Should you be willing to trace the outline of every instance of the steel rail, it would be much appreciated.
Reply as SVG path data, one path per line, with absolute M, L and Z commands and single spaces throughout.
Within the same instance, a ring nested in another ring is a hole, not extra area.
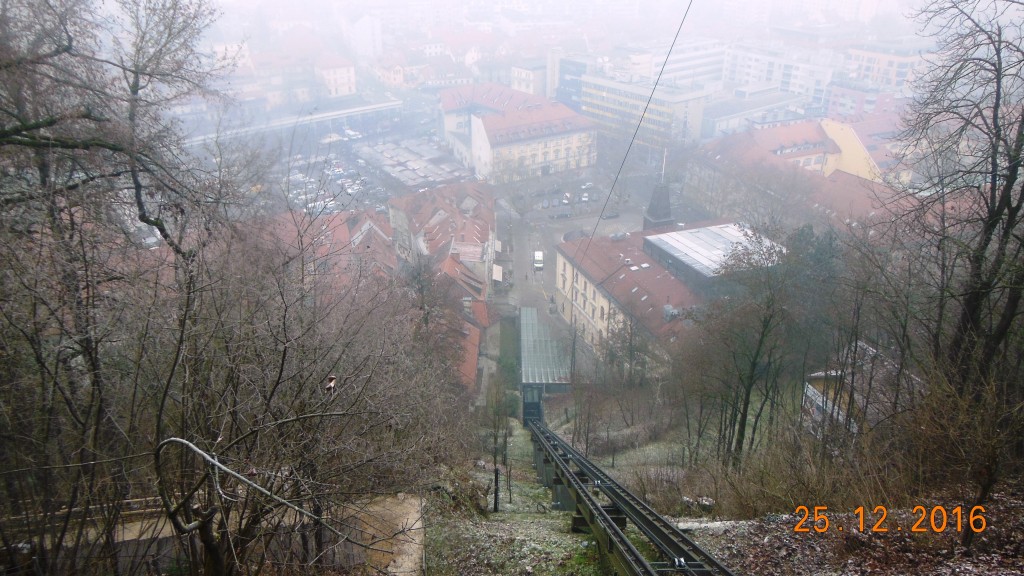
M 660 572 L 650 564 L 629 540 L 587 488 L 572 471 L 565 459 L 565 455 L 559 453 L 558 449 L 549 441 L 551 436 L 546 435 L 536 421 L 530 421 L 529 426 L 536 438 L 577 494 L 583 501 L 578 503 L 586 506 L 596 519 L 600 527 L 608 536 L 614 549 L 606 550 L 606 553 L 615 554 L 624 562 L 623 568 L 638 576 L 656 576 Z
M 573 463 L 594 482 L 595 487 L 599 488 L 659 550 L 669 561 L 673 572 L 695 576 L 734 576 L 731 572 L 710 554 L 694 542 L 673 524 L 660 515 L 642 500 L 620 485 L 600 468 L 591 462 L 570 444 L 542 424 L 536 424 L 537 429 L 548 443 L 565 452 Z

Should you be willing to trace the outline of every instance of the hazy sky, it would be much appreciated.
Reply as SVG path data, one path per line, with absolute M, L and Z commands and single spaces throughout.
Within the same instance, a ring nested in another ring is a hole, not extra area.
M 303 19 L 322 24 L 339 14 L 360 12 L 369 9 L 403 12 L 431 11 L 442 20 L 450 14 L 449 22 L 456 23 L 467 10 L 477 14 L 496 12 L 506 7 L 530 14 L 544 14 L 584 26 L 609 26 L 613 28 L 629 28 L 633 25 L 660 35 L 660 28 L 674 32 L 687 8 L 687 0 L 562 0 L 556 3 L 548 0 L 225 0 L 217 0 L 229 22 L 241 14 L 261 13 L 264 17 L 299 20 Z M 774 23 L 823 23 L 842 17 L 879 25 L 890 25 L 901 20 L 900 15 L 908 13 L 911 5 L 910 0 L 694 0 L 683 32 L 704 33 L 713 30 L 727 35 L 738 26 L 753 25 L 770 21 Z M 624 20 L 622 13 L 631 14 Z

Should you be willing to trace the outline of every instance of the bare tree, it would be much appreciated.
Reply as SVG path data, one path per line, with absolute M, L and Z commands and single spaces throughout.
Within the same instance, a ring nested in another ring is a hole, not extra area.
M 160 0 L 97 4 L 84 0 L 10 1 L 0 11 L 0 115 L 5 129 L 0 130 L 0 340 L 9 391 L 0 402 L 1 543 L 9 553 L 26 540 L 32 546 L 37 574 L 143 572 L 146 557 L 124 559 L 123 534 L 153 539 L 162 531 L 159 522 L 128 520 L 126 506 L 150 506 L 157 493 L 192 574 L 257 573 L 266 565 L 314 567 L 329 562 L 342 539 L 370 549 L 381 539 L 363 531 L 367 499 L 400 487 L 415 488 L 432 468 L 460 451 L 459 422 L 448 422 L 449 414 L 464 408 L 450 346 L 452 325 L 434 321 L 425 331 L 410 293 L 345 246 L 330 246 L 321 219 L 288 211 L 276 220 L 237 222 L 238 206 L 258 183 L 240 162 L 252 157 L 218 148 L 214 165 L 196 159 L 184 148 L 166 107 L 181 98 L 207 96 L 207 83 L 225 63 L 200 51 L 200 36 L 217 14 L 204 1 Z M 302 546 L 290 544 L 292 534 L 303 534 Z M 331 390 L 323 385 L 328 374 L 337 376 Z
M 1024 287 L 1024 237 L 1022 233 L 1024 182 L 1020 175 L 1024 143 L 1024 84 L 1020 72 L 1024 59 L 1021 3 L 1015 0 L 969 1 L 934 0 L 925 4 L 918 15 L 926 32 L 935 38 L 939 47 L 918 82 L 919 95 L 906 118 L 907 161 L 916 168 L 921 180 L 905 199 L 904 216 L 919 233 L 907 254 L 926 257 L 933 282 L 925 287 L 935 305 L 921 323 L 928 331 L 933 359 L 961 398 L 976 400 L 976 406 L 988 405 L 986 387 L 993 381 L 1004 409 L 1024 402 L 1020 362 L 1021 298 Z M 972 464 L 968 473 L 978 487 L 975 504 L 985 503 L 997 478 L 1001 451 L 989 451 L 991 460 Z M 1007 418 L 1003 428 L 1019 426 L 1020 422 Z M 964 531 L 964 544 L 969 544 L 973 533 Z
M 1016 1 L 956 2 L 940 0 L 928 3 L 919 16 L 939 43 L 939 50 L 920 82 L 921 95 L 907 118 L 906 137 L 923 156 L 916 164 L 924 179 L 912 202 L 913 213 L 942 235 L 934 239 L 959 247 L 943 265 L 959 297 L 946 305 L 951 315 L 949 326 L 938 324 L 941 352 L 948 358 L 956 386 L 964 393 L 1003 367 L 1012 330 L 1016 323 L 1024 281 L 1024 270 L 1019 266 L 1024 246 L 1020 236 L 1024 190 L 1020 176 L 1022 153 L 1024 149 L 1024 84 L 1018 71 L 1024 63 L 1020 18 L 1022 6 Z M 932 161 L 938 156 L 947 160 L 941 163 Z

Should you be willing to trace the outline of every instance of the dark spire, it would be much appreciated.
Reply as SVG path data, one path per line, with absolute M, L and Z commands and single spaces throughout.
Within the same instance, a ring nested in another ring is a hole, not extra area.
M 667 185 L 663 184 L 659 184 L 654 187 L 649 205 L 644 213 L 643 231 L 667 227 L 674 224 L 674 219 L 672 216 L 669 189 Z

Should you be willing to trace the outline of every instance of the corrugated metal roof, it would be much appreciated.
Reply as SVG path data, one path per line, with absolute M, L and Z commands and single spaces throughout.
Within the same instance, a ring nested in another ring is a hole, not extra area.
M 717 275 L 729 255 L 738 247 L 748 243 L 748 239 L 744 236 L 744 230 L 735 223 L 673 232 L 658 235 L 648 236 L 646 240 L 659 247 L 705 276 L 709 277 Z
M 520 311 L 521 383 L 527 384 L 568 383 L 570 380 L 568 356 L 564 349 L 564 345 L 552 338 L 547 326 L 540 323 L 536 308 L 523 307 Z

